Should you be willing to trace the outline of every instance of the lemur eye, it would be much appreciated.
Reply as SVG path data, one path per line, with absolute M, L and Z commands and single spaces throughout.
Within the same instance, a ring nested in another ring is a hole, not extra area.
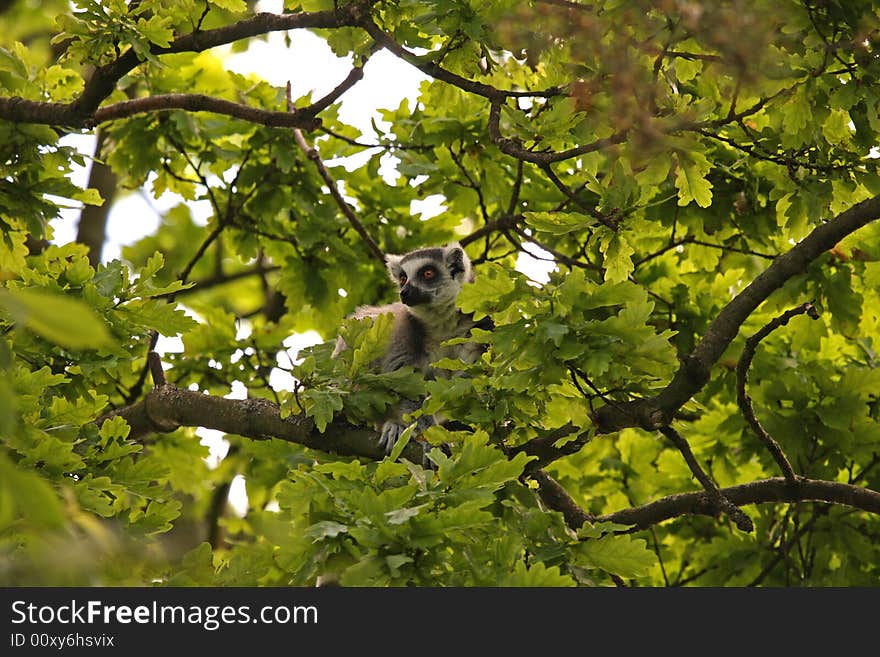
M 398 281 L 401 286 L 405 285 L 408 279 L 407 280 L 407 276 L 405 273 L 401 273 L 398 278 Z
M 432 268 L 427 268 L 420 274 L 424 280 L 430 280 L 434 278 L 437 274 L 436 270 Z

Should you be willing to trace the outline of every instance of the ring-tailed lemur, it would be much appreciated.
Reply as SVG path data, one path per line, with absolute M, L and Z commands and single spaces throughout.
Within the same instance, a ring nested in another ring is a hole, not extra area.
M 363 306 L 354 311 L 353 318 L 375 317 L 389 312 L 394 315 L 393 329 L 386 352 L 377 364 L 386 373 L 409 365 L 422 372 L 428 378 L 451 375 L 447 370 L 434 371 L 430 364 L 443 358 L 457 359 L 469 363 L 474 362 L 483 350 L 481 345 L 473 343 L 454 345 L 442 345 L 446 340 L 468 336 L 474 327 L 491 329 L 491 322 L 488 318 L 477 322 L 457 308 L 456 300 L 464 284 L 473 282 L 474 276 L 469 258 L 460 245 L 454 243 L 444 247 L 423 248 L 401 255 L 386 255 L 386 263 L 392 279 L 399 286 L 400 302 L 379 306 Z M 422 403 L 403 399 L 396 411 L 395 417 L 390 418 L 382 425 L 379 445 L 389 453 L 406 426 L 403 416 L 420 408 Z M 423 415 L 418 418 L 416 431 L 420 432 L 437 422 L 433 416 Z M 334 355 L 346 347 L 345 342 L 339 337 Z

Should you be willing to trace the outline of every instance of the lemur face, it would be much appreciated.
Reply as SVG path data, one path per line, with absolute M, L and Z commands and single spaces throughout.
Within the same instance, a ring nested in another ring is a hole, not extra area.
M 403 255 L 387 255 L 387 263 L 392 279 L 399 285 L 401 301 L 408 306 L 413 307 L 424 305 L 432 306 L 448 305 L 455 301 L 464 283 L 471 279 L 470 261 L 461 247 L 456 244 L 441 248 L 437 247 L 419 249 Z

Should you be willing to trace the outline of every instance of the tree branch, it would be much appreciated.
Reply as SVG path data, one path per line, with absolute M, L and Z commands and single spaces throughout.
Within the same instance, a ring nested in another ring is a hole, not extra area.
M 596 421 L 598 433 L 609 433 L 623 428 L 638 426 L 651 430 L 668 425 L 675 412 L 705 386 L 709 380 L 711 369 L 737 335 L 739 328 L 757 307 L 792 277 L 804 271 L 810 263 L 851 233 L 880 218 L 880 195 L 859 203 L 816 228 L 804 239 L 788 251 L 776 257 L 767 269 L 757 276 L 750 284 L 722 309 L 709 326 L 703 338 L 690 354 L 686 357 L 670 383 L 655 397 L 627 402 L 616 406 L 604 406 L 596 411 Z
M 703 470 L 693 453 L 688 442 L 671 426 L 660 428 L 660 432 L 680 451 L 691 471 L 703 487 L 717 512 L 723 511 L 731 518 L 740 530 L 750 532 L 754 530 L 754 526 L 750 518 L 741 511 L 726 498 L 715 483 Z
M 313 420 L 302 415 L 292 415 L 282 418 L 278 405 L 265 399 L 254 398 L 241 400 L 231 399 L 190 391 L 167 383 L 155 387 L 136 403 L 113 411 L 95 421 L 99 426 L 112 417 L 122 417 L 131 427 L 129 440 L 142 440 L 150 434 L 171 432 L 180 427 L 202 427 L 255 440 L 280 439 L 332 454 L 381 460 L 386 454 L 379 445 L 377 433 L 372 428 L 358 427 L 336 419 L 322 434 L 318 431 Z M 419 441 L 410 441 L 402 456 L 416 463 L 422 463 L 423 447 Z
M 336 419 L 320 434 L 312 420 L 302 415 L 292 415 L 282 418 L 278 405 L 264 399 L 231 399 L 194 392 L 167 383 L 154 387 L 141 401 L 114 411 L 96 420 L 98 425 L 113 417 L 123 417 L 131 427 L 129 440 L 142 440 L 150 434 L 171 432 L 180 427 L 202 427 L 255 440 L 280 439 L 331 454 L 380 460 L 387 455 L 378 443 L 378 435 L 373 429 L 355 426 Z M 780 477 L 719 489 L 720 494 L 736 506 L 773 502 L 821 501 L 846 505 L 880 515 L 880 492 L 850 484 L 801 478 L 792 483 Z M 544 487 L 545 502 L 556 499 L 550 506 L 562 510 L 568 521 L 586 520 L 609 521 L 644 528 L 676 517 L 693 514 L 713 516 L 717 514 L 717 504 L 706 491 L 675 494 L 644 505 L 593 518 L 578 508 L 569 495 L 560 495 L 558 482 L 555 488 L 548 478 L 533 470 L 530 474 Z M 401 456 L 415 463 L 422 463 L 423 445 L 417 441 L 410 441 Z
M 549 97 L 561 95 L 566 95 L 564 91 L 556 87 L 539 91 L 503 90 L 475 81 L 463 77 L 443 68 L 437 63 L 429 59 L 424 59 L 410 52 L 379 27 L 371 18 L 369 16 L 359 24 L 373 39 L 376 43 L 404 61 L 410 64 L 432 78 L 446 82 L 464 91 L 498 102 L 509 97 Z
M 530 476 L 539 484 L 538 493 L 541 499 L 549 508 L 560 512 L 563 516 L 567 526 L 573 530 L 579 529 L 584 523 L 594 521 L 594 517 L 577 504 L 564 488 L 551 476 L 541 469 L 535 469 Z
M 736 368 L 737 382 L 737 402 L 745 419 L 777 463 L 787 481 L 794 482 L 796 476 L 790 463 L 779 444 L 763 427 L 756 416 L 746 387 L 748 379 L 748 371 L 760 341 L 776 329 L 787 324 L 792 317 L 806 313 L 812 319 L 818 319 L 819 315 L 812 303 L 807 302 L 785 312 L 768 323 L 752 336 L 748 338 Z
M 800 478 L 793 484 L 781 477 L 777 477 L 719 489 L 726 499 L 738 507 L 754 504 L 781 502 L 815 501 L 842 504 L 875 514 L 880 514 L 880 492 L 844 483 Z M 596 517 L 597 522 L 608 521 L 633 525 L 640 529 L 674 518 L 686 515 L 702 515 L 715 516 L 715 506 L 705 491 L 676 494 L 639 506 Z
M 827 511 L 827 507 L 816 505 L 809 519 L 800 527 L 796 530 L 789 540 L 780 544 L 773 558 L 750 583 L 745 586 L 756 587 L 769 575 L 780 561 L 787 558 L 788 554 L 801 538 L 813 528 L 823 511 Z
M 293 131 L 296 142 L 303 152 L 314 164 L 319 174 L 326 184 L 332 196 L 340 209 L 351 225 L 366 244 L 371 253 L 385 266 L 385 254 L 362 224 L 340 192 L 335 181 L 328 171 L 316 149 L 307 143 L 301 130 L 295 127 Z M 290 83 L 287 87 L 288 99 L 290 105 Z
M 17 122 L 84 128 L 92 127 L 98 123 L 145 111 L 176 108 L 194 111 L 213 111 L 260 123 L 290 127 L 314 127 L 314 112 L 309 113 L 308 108 L 300 108 L 296 119 L 284 112 L 268 112 L 225 101 L 192 94 L 175 94 L 122 102 L 99 109 L 100 104 L 114 91 L 119 80 L 143 63 L 134 50 L 130 49 L 113 62 L 95 69 L 78 98 L 70 103 L 39 102 L 16 97 L 0 97 L 0 119 Z M 178 37 L 168 47 L 152 46 L 151 53 L 156 56 L 172 53 L 200 52 L 222 45 L 270 32 L 306 28 L 354 27 L 362 23 L 369 14 L 370 0 L 366 0 L 328 11 L 282 14 L 261 13 L 230 25 L 206 31 L 197 31 Z
M 316 112 L 313 107 L 303 108 L 289 112 L 265 110 L 201 94 L 165 94 L 118 102 L 98 109 L 93 118 L 84 124 L 88 127 L 90 123 L 97 124 L 128 117 L 138 114 L 164 110 L 181 109 L 193 112 L 212 112 L 272 127 L 297 127 L 307 129 L 315 129 L 320 122 L 313 116 Z
M 154 297 L 160 299 L 173 299 L 180 296 L 202 291 L 230 283 L 252 276 L 261 276 L 281 269 L 280 265 L 267 265 L 259 261 L 254 267 L 227 274 L 223 273 L 193 282 L 190 287 L 171 293 L 160 294 Z
M 546 165 L 593 152 L 602 150 L 621 143 L 627 138 L 628 131 L 624 130 L 616 133 L 610 137 L 596 140 L 590 143 L 559 152 L 551 151 L 534 152 L 524 148 L 518 140 L 505 137 L 501 133 L 500 124 L 501 109 L 503 98 L 494 97 L 491 103 L 488 124 L 488 131 L 491 139 L 502 152 L 519 160 L 541 165 Z
M 117 177 L 109 166 L 102 161 L 102 150 L 105 140 L 106 132 L 99 130 L 96 136 L 96 142 L 87 187 L 97 189 L 104 202 L 99 206 L 85 205 L 80 215 L 77 231 L 76 242 L 88 246 L 88 256 L 90 265 L 95 269 L 99 266 L 106 235 L 106 226 L 110 210 L 117 192 Z
M 505 137 L 501 134 L 500 125 L 501 109 L 505 96 L 500 94 L 492 95 L 481 94 L 490 99 L 491 103 L 488 124 L 488 131 L 491 139 L 502 152 L 522 161 L 526 161 L 543 166 L 569 159 L 592 152 L 604 150 L 625 141 L 629 135 L 630 129 L 621 130 L 608 137 L 562 151 L 534 151 L 524 148 L 519 140 Z M 716 128 L 731 123 L 739 122 L 763 109 L 769 101 L 792 91 L 787 89 L 761 100 L 738 114 L 729 114 L 723 118 L 698 122 L 683 120 L 669 122 L 665 125 L 656 125 L 656 132 L 669 135 L 684 132 L 700 132 L 708 128 Z M 450 84 L 456 83 L 447 79 Z

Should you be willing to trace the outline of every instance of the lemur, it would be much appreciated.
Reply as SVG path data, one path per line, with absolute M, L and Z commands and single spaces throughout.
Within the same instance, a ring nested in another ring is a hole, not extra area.
M 389 312 L 394 315 L 393 329 L 386 351 L 376 364 L 381 371 L 390 372 L 410 365 L 430 379 L 453 375 L 448 370 L 433 370 L 430 364 L 443 358 L 457 359 L 469 363 L 474 362 L 483 350 L 482 346 L 474 343 L 443 345 L 446 340 L 469 336 L 473 327 L 492 329 L 489 317 L 477 322 L 456 307 L 456 300 L 464 284 L 473 282 L 474 276 L 470 260 L 459 244 L 453 243 L 447 246 L 423 248 L 401 255 L 386 255 L 386 262 L 391 278 L 399 287 L 400 302 L 379 306 L 365 306 L 358 308 L 352 316 L 356 318 L 375 317 Z M 386 420 L 382 426 L 379 444 L 388 454 L 406 427 L 403 416 L 420 408 L 423 401 L 402 400 L 393 417 Z M 416 431 L 420 432 L 438 421 L 433 416 L 423 415 L 418 418 Z M 340 336 L 337 342 L 334 356 L 347 346 Z

